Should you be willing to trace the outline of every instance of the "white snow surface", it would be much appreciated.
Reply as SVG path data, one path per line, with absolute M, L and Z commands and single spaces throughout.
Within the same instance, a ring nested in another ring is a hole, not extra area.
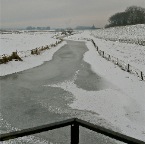
M 135 76 L 123 71 L 119 68 L 110 62 L 106 62 L 106 60 L 101 58 L 95 51 L 95 50 L 92 46 L 92 44 L 88 43 L 89 50 L 88 53 L 86 53 L 84 57 L 85 61 L 91 64 L 93 70 L 98 74 L 105 78 L 119 88 L 117 89 L 108 89 L 101 91 L 103 92 L 99 91 L 96 95 L 93 96 L 95 100 L 91 100 L 92 102 L 91 107 L 92 105 L 94 111 L 96 110 L 100 112 L 111 122 L 116 126 L 120 128 L 123 132 L 129 135 L 145 140 L 145 124 L 144 126 L 145 120 L 145 82 L 137 80 L 139 79 L 135 77 Z M 92 58 L 90 60 L 90 57 L 94 57 Z
M 89 49 L 89 51 L 85 53 L 84 58 L 85 61 L 90 64 L 93 71 L 110 82 L 115 86 L 114 89 L 111 88 L 103 90 L 97 91 L 87 91 L 77 87 L 74 83 L 75 79 L 77 79 L 77 74 L 80 72 L 78 71 L 77 70 L 73 80 L 67 81 L 60 83 L 52 85 L 47 85 L 50 87 L 59 87 L 73 94 L 75 99 L 73 103 L 69 105 L 71 108 L 81 110 L 91 111 L 96 113 L 99 115 L 99 119 L 102 118 L 106 120 L 110 123 L 115 127 L 119 128 L 122 133 L 131 136 L 145 141 L 145 124 L 144 126 L 145 120 L 145 82 L 137 80 L 139 79 L 135 77 L 135 76 L 123 71 L 110 62 L 107 61 L 98 55 L 94 47 L 91 42 L 87 42 L 87 45 Z M 105 123 L 101 125 L 107 126 Z M 97 118 L 96 121 L 97 123 Z
M 136 44 L 122 43 L 118 41 L 107 41 L 103 39 L 98 39 L 91 35 L 93 33 L 90 31 L 85 31 L 69 37 L 68 38 L 68 39 L 75 40 L 83 40 L 84 38 L 93 39 L 96 44 L 100 50 L 104 51 L 106 54 L 110 54 L 112 56 L 117 58 L 122 61 L 123 61 L 127 64 L 129 64 L 135 68 L 143 72 L 145 76 L 145 46 L 138 45 Z M 113 34 L 109 33 L 108 32 L 108 36 L 112 37 Z M 144 38 L 145 40 L 145 35 Z
M 54 53 L 59 49 L 67 43 L 65 42 L 60 43 L 62 44 L 57 45 L 57 46 L 52 48 L 48 50 L 47 50 L 39 55 L 35 56 L 37 55 L 31 55 L 27 57 L 23 58 L 23 61 L 13 61 L 9 62 L 6 64 L 1 64 L 0 67 L 0 76 L 2 76 L 18 72 L 23 71 L 28 69 L 33 68 L 42 64 L 46 61 L 50 61 L 52 58 Z
M 17 52 L 30 50 L 44 46 L 49 45 L 56 42 L 56 39 L 51 38 L 56 34 L 53 32 L 31 32 L 27 31 L 29 32 L 16 33 L 0 34 L 0 55 L 6 54 L 10 55 L 12 52 L 19 51 Z
M 105 51 L 105 53 L 110 54 L 110 55 L 115 57 L 118 58 L 118 59 L 123 61 L 127 64 L 129 64 L 134 67 L 140 70 L 141 71 L 143 71 L 145 75 L 145 46 L 142 46 L 134 44 L 130 44 L 117 42 L 107 41 L 99 39 L 97 39 L 93 38 L 95 42 L 101 50 Z
M 120 128 L 121 132 L 125 134 L 145 141 L 145 81 L 140 81 L 140 79 L 134 75 L 133 75 L 122 70 L 111 62 L 104 59 L 100 56 L 91 42 L 86 42 L 89 51 L 85 53 L 84 58 L 85 61 L 90 64 L 93 71 L 113 84 L 114 88 L 105 89 L 97 92 L 91 91 L 86 91 L 77 87 L 74 83 L 74 80 L 69 82 L 65 82 L 55 85 L 51 85 L 55 87 L 60 87 L 72 93 L 75 97 L 75 101 L 70 105 L 73 109 L 86 110 L 92 111 L 98 113 L 101 117 L 105 119 L 109 122 L 114 126 Z M 96 38 L 91 35 L 91 31 L 85 31 L 69 37 L 67 39 L 76 40 L 82 40 L 85 38 L 93 39 L 98 47 L 111 55 L 116 57 L 128 63 L 128 62 L 135 67 L 145 72 L 145 47 L 140 45 L 123 43 L 117 42 L 108 41 L 101 39 Z
M 33 68 L 40 65 L 44 63 L 44 61 L 48 61 L 52 59 L 53 54 L 60 48 L 67 43 L 65 42 L 63 42 L 55 47 L 52 47 L 51 49 L 44 51 L 39 55 L 32 55 L 30 54 L 32 49 L 38 48 L 44 46 L 57 43 L 55 42 L 60 40 L 57 39 L 51 38 L 57 34 L 53 32 L 23 32 L 19 34 L 18 33 L 6 34 L 1 34 L 0 49 L 0 55 L 4 54 L 9 55 L 13 52 L 17 50 L 20 57 L 22 57 L 23 61 L 11 61 L 6 64 L 0 64 L 0 76 L 2 76 L 18 72 L 32 68 Z
M 118 39 L 131 40 L 133 42 L 134 40 L 134 42 L 139 40 L 142 41 L 142 40 L 145 41 L 145 24 L 137 24 L 139 25 L 123 26 L 117 27 L 113 27 L 105 29 L 100 29 L 93 31 L 92 30 L 92 34 L 98 37 L 105 39 L 111 39 L 114 40 L 112 39 L 120 40 Z

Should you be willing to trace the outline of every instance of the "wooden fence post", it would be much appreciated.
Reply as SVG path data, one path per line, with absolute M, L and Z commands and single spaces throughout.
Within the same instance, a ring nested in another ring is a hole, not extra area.
M 109 54 L 108 60 L 109 60 L 110 62 L 111 58 Z
M 104 50 L 103 52 L 103 59 L 104 57 Z
M 98 50 L 98 46 L 96 46 L 97 52 Z
M 141 80 L 143 80 L 143 72 L 141 70 Z
M 118 65 L 118 57 L 117 60 L 116 64 Z
M 129 66 L 130 66 L 128 63 L 127 68 L 127 72 L 131 72 L 129 70 Z

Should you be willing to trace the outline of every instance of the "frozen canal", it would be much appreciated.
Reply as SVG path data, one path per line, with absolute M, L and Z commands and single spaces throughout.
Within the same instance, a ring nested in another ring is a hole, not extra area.
M 79 42 L 67 41 L 67 45 L 64 46 L 55 53 L 52 60 L 44 63 L 44 64 L 35 68 L 18 73 L 2 77 L 0 77 L 1 90 L 0 95 L 0 120 L 1 134 L 9 131 L 32 127 L 53 122 L 72 117 L 77 117 L 86 120 L 93 118 L 98 117 L 98 114 L 90 111 L 81 111 L 76 109 L 72 109 L 69 105 L 75 100 L 74 95 L 70 93 L 61 88 L 57 87 L 50 87 L 53 85 L 74 79 L 74 76 L 76 76 L 75 83 L 79 89 L 83 89 L 89 91 L 97 91 L 103 89 L 109 88 L 109 83 L 99 76 L 94 73 L 91 69 L 90 65 L 83 61 L 83 57 L 84 53 L 88 50 L 84 42 Z M 10 142 L 14 143 L 40 143 L 65 144 L 70 143 L 70 131 L 69 127 L 67 128 L 62 128 L 62 129 L 44 133 L 33 136 L 15 140 Z M 110 143 L 114 143 L 101 136 L 87 130 L 81 128 L 81 132 L 80 143 L 85 144 L 91 143 L 92 144 L 96 144 L 97 140 L 99 144 Z

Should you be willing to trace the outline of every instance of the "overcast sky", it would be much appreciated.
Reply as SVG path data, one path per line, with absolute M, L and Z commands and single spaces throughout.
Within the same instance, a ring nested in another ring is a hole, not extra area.
M 61 27 L 65 28 L 68 27 L 74 27 L 82 25 L 85 26 L 92 26 L 93 24 L 97 27 L 102 27 L 106 24 L 109 17 L 115 13 L 118 12 L 124 11 L 127 7 L 135 5 L 136 6 L 140 6 L 145 8 L 145 0 L 0 0 L 0 23 L 2 28 L 6 28 L 7 27 L 11 28 L 31 26 L 40 26 Z

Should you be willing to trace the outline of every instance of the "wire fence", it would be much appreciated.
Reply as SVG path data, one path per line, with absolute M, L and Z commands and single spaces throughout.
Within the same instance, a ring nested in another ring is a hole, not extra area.
M 12 52 L 12 54 L 10 55 L 6 54 L 0 55 L 0 64 L 3 64 L 13 60 L 20 60 L 21 59 L 22 61 L 22 58 L 27 57 L 31 55 L 38 55 L 46 50 L 50 49 L 51 48 L 56 46 L 64 40 L 60 39 L 58 40 L 54 43 L 49 45 L 43 46 L 30 50 L 24 51 L 20 51 Z
M 118 38 L 106 38 L 102 36 L 101 38 L 101 36 L 97 36 L 93 34 L 91 34 L 93 37 L 106 40 L 113 41 L 117 41 L 125 43 L 129 43 L 134 44 L 145 46 L 145 40 L 137 39 L 132 39 Z
M 89 40 L 92 42 L 99 54 L 101 56 L 107 60 L 112 62 L 116 65 L 117 65 L 123 70 L 128 72 L 132 74 L 134 74 L 142 80 L 145 80 L 145 75 L 142 71 L 127 63 L 122 60 L 119 59 L 114 56 L 110 55 L 103 51 L 98 48 L 98 47 L 92 39 L 86 39 Z

